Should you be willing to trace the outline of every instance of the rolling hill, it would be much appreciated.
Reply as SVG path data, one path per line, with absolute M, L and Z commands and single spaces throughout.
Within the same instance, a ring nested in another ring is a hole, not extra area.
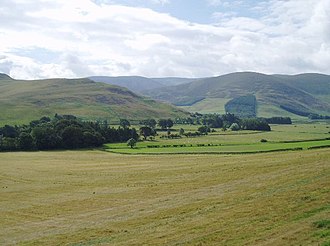
M 37 119 L 45 115 L 52 116 L 56 113 L 63 114 L 72 114 L 87 119 L 107 119 L 111 122 L 116 121 L 121 118 L 134 119 L 143 119 L 151 117 L 155 118 L 184 116 L 187 113 L 166 103 L 161 103 L 146 97 L 140 96 L 132 92 L 125 88 L 102 83 L 97 83 L 87 78 L 77 79 L 58 79 L 36 80 L 15 80 L 4 74 L 0 74 L 0 79 L 0 124 L 15 124 L 26 123 L 33 119 Z
M 138 76 L 120 76 L 116 77 L 104 76 L 93 76 L 88 78 L 96 82 L 100 82 L 125 87 L 134 92 L 139 93 L 146 90 L 156 89 L 161 88 L 166 86 L 170 86 L 187 83 L 192 81 L 195 79 L 183 78 L 174 77 L 158 78 L 149 78 Z
M 224 112 L 224 107 L 226 103 L 232 99 L 248 95 L 255 95 L 257 102 L 257 116 L 269 117 L 270 116 L 307 116 L 311 113 L 326 114 L 330 114 L 330 105 L 328 99 L 330 92 L 330 76 L 318 74 L 304 74 L 292 76 L 286 75 L 267 75 L 259 73 L 249 72 L 238 72 L 216 77 L 200 79 L 189 83 L 180 85 L 167 87 L 160 90 L 149 90 L 144 92 L 144 94 L 159 100 L 165 101 L 189 110 L 190 111 L 198 111 L 202 105 L 209 112 Z

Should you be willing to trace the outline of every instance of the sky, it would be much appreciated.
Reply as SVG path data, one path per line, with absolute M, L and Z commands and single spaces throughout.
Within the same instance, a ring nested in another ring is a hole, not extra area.
M 0 72 L 5 73 L 17 79 L 70 78 L 100 75 L 107 76 L 119 76 L 136 75 L 150 77 L 210 77 L 238 71 L 254 71 L 269 74 L 294 74 L 310 72 L 330 74 L 330 0 L 155 0 L 0 0 Z

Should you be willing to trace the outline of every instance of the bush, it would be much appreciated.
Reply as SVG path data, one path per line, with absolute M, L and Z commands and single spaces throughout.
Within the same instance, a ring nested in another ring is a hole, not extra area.
M 260 142 L 264 143 L 265 142 L 269 142 L 265 139 L 261 139 Z

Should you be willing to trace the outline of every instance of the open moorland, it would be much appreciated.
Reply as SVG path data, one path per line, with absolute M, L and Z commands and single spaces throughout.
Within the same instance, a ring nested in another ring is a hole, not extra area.
M 0 158 L 1 188 L 0 214 L 1 218 L 0 245 L 176 245 L 328 245 L 330 240 L 329 231 L 330 207 L 329 203 L 330 181 L 329 149 L 320 149 L 291 152 L 241 155 L 178 155 L 144 156 L 121 155 L 98 151 L 69 151 L 2 153 Z

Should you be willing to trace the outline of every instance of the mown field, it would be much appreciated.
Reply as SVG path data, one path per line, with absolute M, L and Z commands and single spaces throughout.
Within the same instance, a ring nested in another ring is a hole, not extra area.
M 206 136 L 194 137 L 184 137 L 177 139 L 165 139 L 160 137 L 168 134 L 160 131 L 158 135 L 153 141 L 146 141 L 138 142 L 135 148 L 128 147 L 126 143 L 114 144 L 109 144 L 105 145 L 105 149 L 110 152 L 132 154 L 153 154 L 176 153 L 190 153 L 194 154 L 199 153 L 229 153 L 233 154 L 252 153 L 272 151 L 304 149 L 314 148 L 330 146 L 330 126 L 325 122 L 321 123 L 284 125 L 271 125 L 272 131 L 268 132 L 252 131 L 223 131 L 219 129 L 217 131 Z M 184 127 L 186 132 L 192 131 L 196 131 L 198 126 L 177 126 L 172 133 L 176 133 L 180 127 Z M 261 142 L 262 139 L 268 142 Z
M 184 155 L 138 156 L 113 154 L 102 151 L 68 151 L 0 153 L 0 186 L 1 190 L 0 211 L 0 245 L 7 245 L 329 245 L 330 241 L 330 180 L 329 149 L 290 152 L 238 155 Z
M 289 125 L 272 125 L 272 132 L 244 131 L 217 131 L 206 136 L 192 138 L 170 139 L 159 138 L 167 132 L 160 132 L 154 141 L 138 142 L 137 147 L 132 149 L 125 144 L 107 144 L 103 150 L 29 152 L 0 153 L 0 188 L 1 192 L 0 207 L 0 245 L 197 245 L 330 245 L 330 154 L 329 125 L 326 121 L 321 123 Z M 185 126 L 185 132 L 196 131 L 197 126 Z M 172 133 L 177 133 L 181 126 L 175 126 Z M 296 149 L 300 151 L 280 151 L 284 149 Z M 266 143 L 261 143 L 260 139 L 267 139 Z M 150 145 L 159 145 L 150 149 Z

